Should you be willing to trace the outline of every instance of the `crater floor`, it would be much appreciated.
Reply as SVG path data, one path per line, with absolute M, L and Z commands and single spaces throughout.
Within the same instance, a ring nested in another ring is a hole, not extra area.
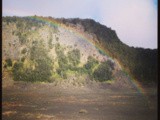
M 72 86 L 68 87 L 56 86 L 52 83 L 31 83 L 16 82 L 12 86 L 4 87 L 2 93 L 2 119 L 5 120 L 14 120 L 12 119 L 19 120 L 157 120 L 157 93 L 152 91 L 154 90 L 149 88 L 145 95 L 140 94 L 136 90 L 132 89 L 128 89 L 118 90 L 114 88 L 110 87 L 109 89 L 105 88 L 96 87 L 96 88 L 85 86 L 78 87 Z

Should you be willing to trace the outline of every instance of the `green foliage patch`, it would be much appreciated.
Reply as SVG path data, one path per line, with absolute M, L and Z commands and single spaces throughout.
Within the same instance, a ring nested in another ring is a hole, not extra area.
M 28 67 L 30 68 L 25 68 L 24 66 L 24 62 L 18 61 L 14 64 L 12 72 L 13 72 L 14 80 L 19 81 L 19 80 L 24 81 L 29 81 L 33 82 L 40 81 L 49 81 L 51 76 L 52 68 L 53 70 L 52 64 L 53 64 L 51 59 L 48 56 L 47 50 L 43 48 L 43 42 L 41 41 L 39 42 L 36 43 L 38 44 L 34 44 L 31 49 L 30 54 L 30 59 L 34 64 L 35 65 Z M 33 66 L 35 66 L 34 70 L 33 67 Z
M 69 64 L 73 66 L 77 66 L 80 62 L 80 50 L 78 49 L 73 49 L 73 50 L 68 52 L 68 58 Z
M 84 67 L 88 73 L 90 75 L 91 75 L 95 66 L 99 64 L 99 63 L 94 57 L 90 56 L 89 55 L 87 63 L 84 65 Z
M 57 72 L 61 77 L 66 79 L 67 78 L 67 74 L 66 74 L 69 70 L 73 71 L 77 71 L 78 73 L 79 69 L 78 65 L 80 62 L 80 51 L 78 49 L 74 49 L 68 52 L 66 56 L 64 53 L 64 48 L 61 47 L 59 43 L 55 44 L 55 49 L 57 56 L 59 68 L 56 70 Z
M 9 58 L 5 60 L 6 64 L 6 67 L 12 67 L 12 60 Z
M 93 77 L 96 81 L 97 80 L 101 82 L 106 81 L 112 79 L 112 70 L 113 70 L 110 63 L 112 62 L 106 61 L 104 62 L 103 62 L 99 65 L 97 69 L 95 69 L 95 71 L 93 73 Z

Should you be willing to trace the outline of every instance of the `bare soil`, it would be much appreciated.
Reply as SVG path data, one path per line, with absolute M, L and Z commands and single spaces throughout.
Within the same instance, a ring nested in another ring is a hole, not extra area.
M 14 82 L 13 86 L 3 87 L 2 96 L 2 119 L 5 120 L 157 120 L 157 95 L 156 88 L 152 88 L 148 89 L 146 87 L 146 95 L 140 93 L 136 90 L 132 88 L 128 88 L 120 89 L 114 87 L 101 85 L 99 83 L 99 87 L 87 86 L 88 85 L 77 87 L 72 85 L 65 87 L 60 85 L 56 86 L 52 83 L 32 83 L 18 82 Z

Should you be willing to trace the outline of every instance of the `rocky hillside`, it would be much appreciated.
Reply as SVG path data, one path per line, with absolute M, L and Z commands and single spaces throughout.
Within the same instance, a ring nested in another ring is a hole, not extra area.
M 114 31 L 92 20 L 88 19 L 59 19 L 40 17 L 35 16 L 33 17 L 2 17 L 2 24 L 2 63 L 3 71 L 8 71 L 12 75 L 14 80 L 19 81 L 44 81 L 53 82 L 57 80 L 68 79 L 80 79 L 82 80 L 88 78 L 98 81 L 110 81 L 118 79 L 116 75 L 124 69 L 128 72 L 133 75 L 133 77 L 140 81 L 157 81 L 157 50 L 146 49 L 129 47 L 121 42 Z M 81 81 L 82 83 L 85 81 Z M 121 65 L 120 67 L 119 62 Z
M 127 45 L 121 42 L 117 36 L 115 31 L 110 28 L 108 28 L 105 26 L 98 23 L 93 20 L 89 19 L 85 19 L 83 20 L 78 18 L 76 19 L 69 19 L 71 20 L 65 19 L 61 20 L 62 22 L 66 24 L 71 23 L 75 25 L 82 25 L 84 28 L 85 32 L 90 33 L 92 33 L 92 35 L 96 36 L 96 40 L 98 40 L 99 41 L 95 43 L 99 45 L 103 48 L 103 50 L 107 51 L 108 54 L 113 58 L 119 61 L 119 62 L 125 70 L 133 76 L 133 78 L 139 80 L 137 81 L 146 82 L 157 82 L 158 78 L 157 77 L 157 54 L 157 49 L 152 49 L 154 50 L 149 49 L 139 48 L 130 47 Z

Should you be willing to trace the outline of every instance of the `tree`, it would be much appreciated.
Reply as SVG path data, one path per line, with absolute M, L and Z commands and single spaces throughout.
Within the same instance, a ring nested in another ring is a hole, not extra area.
M 93 77 L 94 79 L 102 82 L 102 81 L 106 81 L 111 79 L 112 77 L 112 69 L 110 65 L 107 63 L 110 63 L 106 61 L 104 62 L 103 62 L 99 65 L 97 69 L 95 69 L 95 71 L 93 73 Z

